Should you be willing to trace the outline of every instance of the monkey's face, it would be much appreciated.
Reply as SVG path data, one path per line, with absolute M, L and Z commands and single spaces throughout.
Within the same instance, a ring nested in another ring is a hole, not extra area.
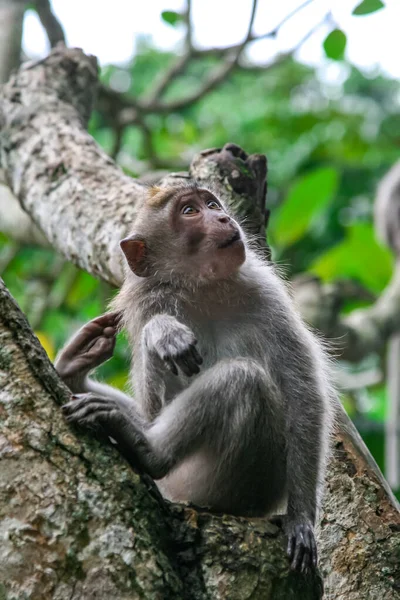
M 237 223 L 228 215 L 220 201 L 208 190 L 200 189 L 194 191 L 189 189 L 180 193 L 174 200 L 171 206 L 170 219 L 171 229 L 175 243 L 171 249 L 172 253 L 176 255 L 175 261 L 186 274 L 207 279 L 222 279 L 228 277 L 238 270 L 245 260 L 245 249 L 242 231 Z
M 245 246 L 243 233 L 238 223 L 228 215 L 221 202 L 210 191 L 192 186 L 188 186 L 169 191 L 168 201 L 161 194 L 152 196 L 139 217 L 137 224 L 139 233 L 122 240 L 121 247 L 132 271 L 138 276 L 149 276 L 155 274 L 161 277 L 173 278 L 175 274 L 184 276 L 189 279 L 201 280 L 205 281 L 228 278 L 238 270 L 245 260 Z

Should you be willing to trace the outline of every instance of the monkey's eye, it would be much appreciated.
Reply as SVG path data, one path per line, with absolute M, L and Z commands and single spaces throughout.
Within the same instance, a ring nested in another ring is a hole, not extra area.
M 189 215 L 195 214 L 199 212 L 197 209 L 190 205 L 186 205 L 182 208 L 181 212 L 182 214 Z
M 207 202 L 207 207 L 213 210 L 221 210 L 221 206 L 215 201 L 213 200 L 211 200 Z

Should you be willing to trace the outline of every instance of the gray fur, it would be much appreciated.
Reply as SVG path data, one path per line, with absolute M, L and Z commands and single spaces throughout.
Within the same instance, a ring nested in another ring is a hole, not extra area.
M 129 333 L 133 350 L 132 380 L 136 405 L 142 416 L 152 424 L 147 434 L 157 453 L 165 453 L 168 460 L 174 451 L 175 434 L 190 438 L 184 450 L 193 462 L 193 445 L 209 450 L 215 443 L 226 444 L 225 466 L 232 465 L 230 474 L 223 474 L 230 483 L 225 495 L 233 498 L 238 488 L 236 455 L 245 445 L 249 463 L 254 458 L 254 471 L 246 467 L 246 485 L 251 487 L 264 475 L 266 486 L 264 493 L 255 493 L 257 504 L 250 512 L 264 515 L 283 503 L 288 492 L 290 509 L 310 515 L 314 521 L 319 489 L 323 480 L 332 424 L 332 409 L 335 393 L 329 381 L 329 363 L 320 344 L 304 325 L 294 309 L 285 287 L 272 268 L 248 249 L 247 258 L 237 275 L 228 280 L 195 286 L 192 280 L 187 288 L 175 287 L 173 280 L 155 285 L 153 278 L 138 278 L 130 273 L 112 308 L 122 311 L 125 326 Z M 198 341 L 197 347 L 204 360 L 200 374 L 189 379 L 180 371 L 178 377 L 170 373 L 148 350 L 142 333 L 151 321 L 153 326 L 152 337 L 161 335 L 158 322 L 152 317 L 162 310 L 162 314 L 175 317 L 177 326 L 186 325 Z M 172 461 L 175 470 L 159 484 L 164 494 L 172 499 L 212 504 L 205 496 L 203 482 L 210 481 L 210 474 L 201 467 L 198 487 L 196 483 L 197 471 L 187 472 L 184 455 Z M 273 503 L 269 497 L 269 482 L 273 472 L 286 470 L 286 477 L 282 478 Z M 251 437 L 251 446 L 246 445 L 247 424 L 255 420 L 264 423 L 261 431 Z M 269 465 L 271 440 L 283 451 Z M 257 372 L 248 381 L 242 372 L 244 364 L 249 364 L 249 373 Z M 212 476 L 218 470 L 212 461 L 210 468 Z M 234 507 L 224 506 L 225 510 L 232 512 Z M 242 506 L 238 512 L 246 514 L 246 509 Z M 234 376 L 235 366 L 241 376 Z M 203 432 L 202 420 L 208 423 Z M 185 486 L 192 494 L 185 495 Z M 251 391 L 247 393 L 244 381 Z M 219 481 L 213 484 L 219 490 Z M 181 477 L 187 485 L 182 487 Z
M 160 216 L 151 233 L 153 248 L 163 248 L 163 253 L 154 253 L 154 275 L 142 278 L 127 270 L 125 283 L 111 308 L 120 312 L 132 346 L 132 379 L 134 401 L 121 401 L 115 395 L 106 409 L 106 401 L 95 396 L 68 410 L 71 420 L 85 424 L 98 420 L 117 442 L 127 459 L 154 477 L 164 495 L 173 501 L 187 501 L 221 511 L 247 516 L 264 516 L 287 504 L 290 553 L 299 568 L 303 556 L 293 549 L 306 536 L 310 536 L 309 554 L 315 546 L 312 531 L 321 494 L 329 448 L 336 395 L 330 381 L 330 365 L 321 344 L 302 322 L 293 305 L 285 286 L 273 268 L 247 246 L 244 264 L 227 279 L 194 278 L 180 269 L 174 240 L 166 236 Z M 176 376 L 170 369 L 174 359 L 187 360 L 194 373 L 190 378 L 180 367 Z M 192 351 L 194 346 L 204 360 L 196 374 Z M 149 211 L 143 208 L 138 230 L 145 229 Z

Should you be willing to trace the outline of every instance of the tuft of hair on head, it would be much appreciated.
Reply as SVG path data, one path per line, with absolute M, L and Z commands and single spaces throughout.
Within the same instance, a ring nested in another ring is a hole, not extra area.
M 155 185 L 150 187 L 148 190 L 145 203 L 152 208 L 163 208 L 178 192 L 186 190 L 196 193 L 200 189 L 196 182 L 182 182 L 164 187 Z
M 168 201 L 169 201 L 173 194 L 172 189 L 168 187 L 164 188 L 157 186 L 151 186 L 148 191 L 146 199 L 146 204 L 152 207 L 157 208 L 161 208 L 166 205 Z

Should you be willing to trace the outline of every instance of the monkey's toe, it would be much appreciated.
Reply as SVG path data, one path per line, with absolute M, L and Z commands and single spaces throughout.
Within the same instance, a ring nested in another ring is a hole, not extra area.
M 92 394 L 80 394 L 75 397 L 76 399 L 64 405 L 62 409 L 64 416 L 68 422 L 78 424 L 82 426 L 91 425 L 97 423 L 101 424 L 109 420 L 113 412 L 117 410 L 115 403 L 107 398 L 97 397 Z
M 287 551 L 291 564 L 291 569 L 305 573 L 317 567 L 317 549 L 312 525 L 306 523 L 302 523 L 289 528 L 288 535 L 288 544 Z

